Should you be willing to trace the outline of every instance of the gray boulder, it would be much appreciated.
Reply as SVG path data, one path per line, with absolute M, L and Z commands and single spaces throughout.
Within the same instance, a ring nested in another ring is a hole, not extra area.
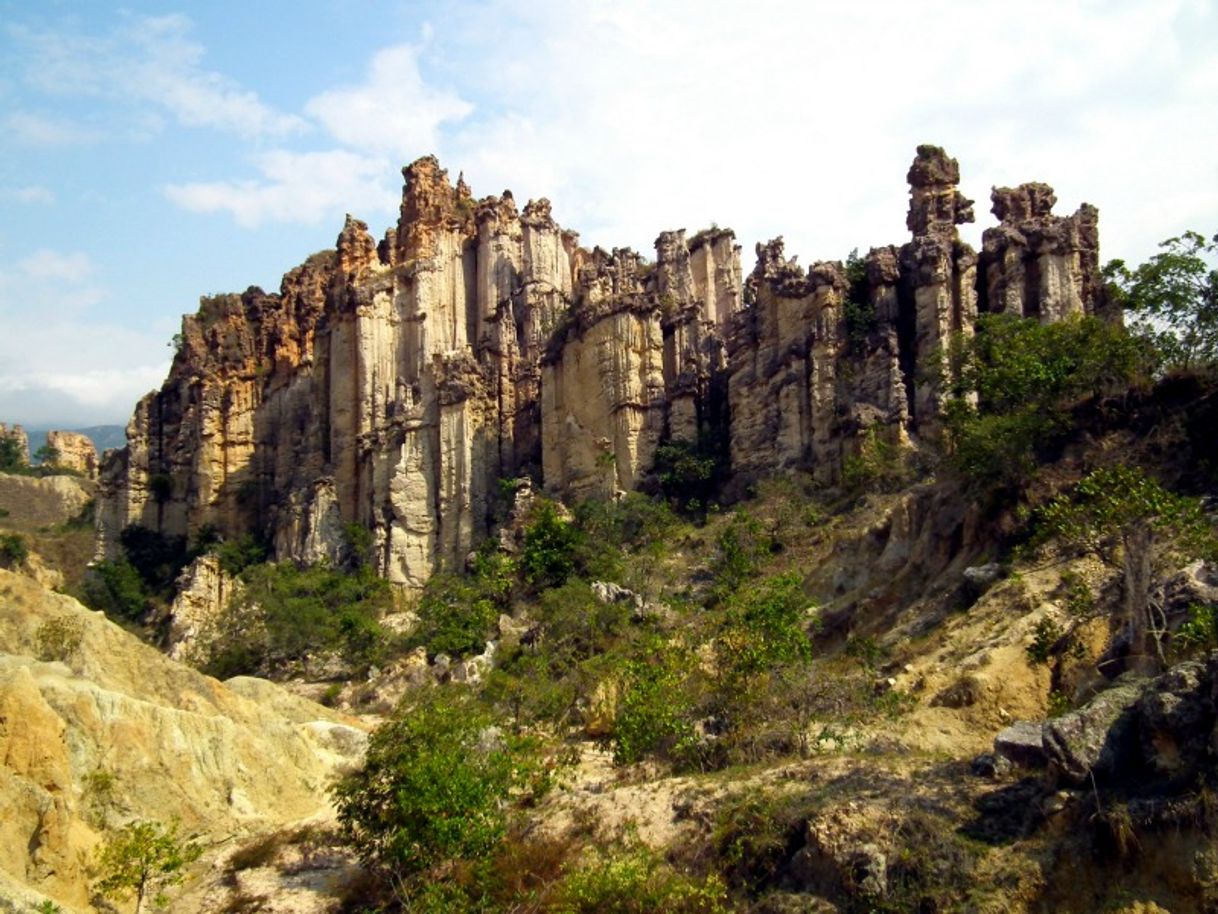
M 1098 784 L 1114 781 L 1122 769 L 1135 760 L 1138 753 L 1137 704 L 1146 686 L 1145 681 L 1131 678 L 1122 681 L 1096 696 L 1088 705 L 1045 723 L 1043 727 L 1043 742 L 1045 754 L 1050 764 L 1066 781 L 1079 785 L 1088 783 L 1093 776 Z
M 1018 721 L 999 733 L 994 739 L 994 755 L 999 759 L 1004 759 L 1015 765 L 1023 767 L 1042 767 L 1047 763 L 1044 744 L 1044 727 L 1040 722 Z

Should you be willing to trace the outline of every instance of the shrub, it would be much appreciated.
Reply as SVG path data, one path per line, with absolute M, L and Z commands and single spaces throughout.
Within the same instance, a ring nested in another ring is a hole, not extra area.
M 1149 375 L 1152 363 L 1146 345 L 1125 332 L 1123 328 L 1088 316 L 1049 324 L 1009 315 L 984 315 L 978 322 L 978 333 L 970 340 L 956 341 L 951 360 L 958 362 L 952 399 L 947 403 L 943 417 L 952 465 L 968 480 L 983 487 L 1008 487 L 1024 483 L 1044 451 L 1055 445 L 1073 427 L 1068 409 L 1080 399 L 1126 389 L 1134 380 Z
M 128 825 L 104 844 L 99 852 L 97 864 L 99 878 L 96 883 L 96 890 L 108 899 L 120 899 L 136 894 L 135 913 L 139 914 L 149 892 L 154 892 L 153 900 L 159 907 L 165 900 L 161 889 L 182 882 L 184 868 L 200 856 L 201 847 L 179 837 L 176 824 L 167 827 L 159 823 L 142 821 Z
M 187 541 L 185 536 L 170 536 L 141 525 L 129 525 L 120 532 L 120 542 L 127 560 L 136 571 L 152 593 L 165 597 L 171 596 L 177 578 L 191 557 L 187 549 Z
M 704 436 L 696 443 L 678 439 L 659 446 L 656 450 L 654 458 L 654 468 L 663 494 L 681 511 L 693 514 L 703 514 L 716 485 L 721 469 L 722 460 L 719 447 L 713 439 Z
M 632 764 L 651 754 L 666 758 L 680 767 L 696 767 L 699 762 L 699 742 L 694 726 L 696 706 L 692 677 L 697 662 L 685 649 L 661 642 L 657 637 L 647 644 L 640 656 L 624 664 L 621 692 L 611 738 L 614 761 L 619 764 Z
M 302 660 L 313 651 L 338 651 L 350 662 L 363 667 L 375 662 L 384 639 L 377 620 L 393 605 L 390 585 L 367 569 L 347 574 L 321 565 L 299 570 L 293 563 L 271 563 L 249 566 L 241 575 L 244 586 L 231 603 L 228 612 L 256 620 L 258 624 L 228 633 L 216 646 L 206 671 L 219 677 L 281 668 L 283 664 Z
M 80 648 L 84 638 L 84 624 L 79 620 L 65 615 L 48 620 L 39 626 L 35 634 L 37 658 L 45 662 L 70 660 Z
M 472 573 L 465 575 L 447 574 L 437 575 L 428 581 L 418 607 L 419 624 L 411 638 L 411 643 L 424 645 L 432 655 L 442 653 L 458 656 L 481 653 L 501 613 L 509 609 L 516 567 L 511 558 L 488 548 L 477 553 Z
M 236 576 L 251 566 L 265 562 L 268 554 L 268 548 L 262 540 L 254 535 L 246 533 L 232 540 L 217 541 L 204 547 L 206 551 L 214 552 L 222 570 L 229 575 Z
M 700 878 L 684 875 L 641 844 L 607 851 L 599 849 L 589 861 L 566 874 L 556 892 L 556 902 L 548 909 L 557 914 L 651 914 L 658 911 L 667 914 L 725 914 L 729 910 L 726 886 L 716 874 Z
M 464 696 L 433 695 L 417 708 L 401 712 L 372 735 L 363 767 L 342 779 L 333 790 L 343 834 L 367 865 L 383 875 L 404 904 L 457 864 L 485 860 L 498 846 L 506 831 L 506 801 L 522 770 L 512 746 L 487 731 L 487 718 Z
M 151 599 L 139 574 L 129 561 L 123 558 L 113 561 L 96 562 L 90 569 L 82 584 L 82 601 L 91 608 L 105 613 L 108 617 L 124 623 L 137 624 L 142 622 L 151 605 Z
M 760 521 L 744 510 L 736 512 L 727 526 L 720 532 L 716 542 L 717 549 L 713 564 L 716 597 L 721 600 L 725 599 L 745 582 L 755 576 L 761 559 L 774 550 L 774 540 L 766 534 Z
M 24 538 L 18 534 L 0 534 L 0 567 L 9 568 L 15 568 L 23 564 L 29 556 L 29 550 Z
M 576 549 L 580 539 L 580 532 L 574 524 L 560 517 L 553 503 L 544 500 L 535 507 L 531 522 L 524 533 L 520 564 L 526 582 L 537 590 L 562 585 L 575 569 Z

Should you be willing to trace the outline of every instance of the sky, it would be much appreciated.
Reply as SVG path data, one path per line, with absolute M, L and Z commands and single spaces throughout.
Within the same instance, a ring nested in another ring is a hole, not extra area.
M 941 144 L 960 161 L 963 193 L 977 200 L 978 223 L 962 233 L 975 246 L 989 224 L 989 188 L 1038 180 L 1054 185 L 1063 215 L 1087 201 L 1100 207 L 1102 257 L 1141 262 L 1182 229 L 1218 232 L 1218 0 L 850 0 L 749 0 L 411 0 L 258 0 L 182 3 L 0 0 L 0 421 L 68 427 L 128 421 L 137 398 L 160 384 L 168 369 L 171 337 L 202 295 L 278 285 L 282 273 L 334 242 L 347 212 L 367 221 L 377 238 L 396 220 L 403 165 L 432 152 L 479 197 L 510 188 L 518 201 L 548 196 L 556 219 L 588 245 L 631 246 L 649 255 L 660 230 L 718 225 L 735 228 L 750 270 L 755 243 L 780 235 L 804 264 L 907 239 L 905 174 L 919 143 Z

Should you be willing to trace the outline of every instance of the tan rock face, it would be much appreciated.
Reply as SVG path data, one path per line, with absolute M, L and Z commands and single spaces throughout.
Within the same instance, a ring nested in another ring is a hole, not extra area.
M 1027 183 L 1015 188 L 993 188 L 992 210 L 1002 224 L 984 231 L 980 268 L 985 296 L 990 311 L 1054 321 L 1077 315 L 1093 313 L 1100 304 L 1101 290 L 1099 271 L 1098 210 L 1084 203 L 1073 216 L 1062 217 L 1051 214 L 1056 200 L 1052 187 L 1041 183 Z
M 276 557 L 312 561 L 339 556 L 347 524 L 373 531 L 379 570 L 390 580 L 417 588 L 436 570 L 457 566 L 488 529 L 499 479 L 532 475 L 558 494 L 579 497 L 633 488 L 646 478 L 661 442 L 710 436 L 730 449 L 732 469 L 746 476 L 805 466 L 830 483 L 867 434 L 901 445 L 933 432 L 943 393 L 932 367 L 951 335 L 971 333 L 979 310 L 1016 310 L 1052 319 L 1090 307 L 1099 289 L 1094 209 L 1064 221 L 1048 214 L 1053 194 L 1041 184 L 995 194 L 1000 227 L 989 230 L 979 283 L 976 254 L 958 239 L 956 225 L 973 220 L 972 203 L 958 192 L 959 166 L 938 147 L 922 146 L 909 172 L 911 243 L 873 249 L 850 277 L 839 263 L 816 263 L 807 272 L 786 257 L 780 239 L 757 247 L 758 264 L 742 282 L 739 247 L 729 230 L 661 232 L 654 263 L 628 249 L 585 249 L 553 220 L 549 200 L 530 201 L 521 211 L 510 193 L 476 200 L 461 178 L 454 184 L 432 156 L 406 167 L 400 219 L 378 246 L 363 222 L 348 216 L 333 250 L 315 255 L 285 276 L 278 294 L 255 289 L 207 299 L 183 322 L 182 345 L 164 387 L 139 402 L 128 430 L 129 447 L 110 456 L 102 467 L 98 516 L 101 552 L 113 555 L 122 527 L 136 522 L 171 534 L 190 534 L 209 523 L 228 536 L 256 530 L 275 546 Z
M 79 472 L 89 479 L 96 479 L 98 472 L 98 455 L 92 440 L 83 434 L 65 431 L 50 431 L 47 435 L 47 446 L 55 453 L 54 465 Z
M 205 843 L 228 839 L 236 829 L 273 826 L 327 811 L 326 784 L 338 769 L 359 762 L 365 734 L 336 714 L 259 680 L 239 679 L 222 684 L 174 662 L 68 597 L 47 591 L 28 578 L 0 571 L 0 813 L 0 882 L 35 889 L 74 909 L 89 910 L 86 866 L 106 830 L 134 820 L 180 821 L 186 834 L 199 835 Z M 59 619 L 80 627 L 81 645 L 55 661 L 36 660 L 41 627 Z
M 23 427 L 19 424 L 9 427 L 0 422 L 0 439 L 16 441 L 19 462 L 23 465 L 28 465 L 30 460 L 28 436 Z

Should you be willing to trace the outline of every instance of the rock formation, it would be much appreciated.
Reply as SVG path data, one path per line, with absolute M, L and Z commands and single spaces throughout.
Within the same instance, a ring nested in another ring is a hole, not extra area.
M 30 457 L 28 436 L 21 424 L 15 424 L 11 428 L 0 422 L 0 439 L 10 440 L 16 443 L 18 464 L 28 465 Z
M 77 471 L 89 479 L 96 479 L 98 471 L 98 455 L 92 440 L 87 436 L 76 432 L 64 431 L 50 431 L 47 435 L 47 447 L 54 453 L 53 466 Z
M 328 812 L 326 784 L 334 775 L 361 760 L 366 734 L 345 718 L 260 679 L 236 678 L 224 684 L 176 663 L 69 597 L 49 592 L 27 578 L 0 570 L 0 809 L 4 809 L 4 826 L 0 831 L 0 900 L 21 896 L 31 888 L 74 910 L 87 910 L 87 866 L 105 831 L 131 821 L 181 822 L 184 832 L 210 844 L 246 830 L 273 827 Z
M 1094 208 L 1064 219 L 1050 215 L 1052 192 L 1042 184 L 994 192 L 1000 226 L 987 232 L 979 280 L 977 255 L 958 238 L 956 225 L 973 220 L 972 203 L 959 193 L 959 165 L 936 146 L 921 146 L 910 170 L 909 244 L 877 248 L 848 264 L 818 262 L 806 271 L 786 257 L 781 238 L 757 247 L 758 264 L 744 282 L 734 233 L 716 227 L 687 238 L 683 229 L 659 234 L 654 263 L 628 249 L 586 249 L 556 223 L 544 198 L 518 208 L 510 192 L 476 201 L 462 178 L 453 185 L 433 157 L 407 166 L 400 218 L 378 245 L 362 222 L 348 216 L 334 249 L 317 254 L 285 276 L 278 294 L 257 290 L 203 299 L 197 313 L 184 318 L 179 351 L 164 387 L 141 400 L 127 431 L 129 445 L 104 461 L 98 516 L 101 552 L 113 555 L 123 526 L 138 523 L 176 536 L 212 524 L 227 536 L 255 530 L 273 544 L 276 556 L 306 562 L 340 557 L 348 524 L 373 531 L 379 571 L 392 581 L 418 587 L 436 570 L 458 567 L 488 530 L 502 478 L 532 476 L 563 496 L 607 495 L 645 483 L 660 443 L 711 438 L 741 478 L 798 467 L 835 482 L 844 460 L 873 436 L 900 447 L 934 432 L 944 382 L 933 368 L 951 335 L 971 333 L 979 311 L 1014 311 L 1048 320 L 1093 309 L 1099 290 Z

